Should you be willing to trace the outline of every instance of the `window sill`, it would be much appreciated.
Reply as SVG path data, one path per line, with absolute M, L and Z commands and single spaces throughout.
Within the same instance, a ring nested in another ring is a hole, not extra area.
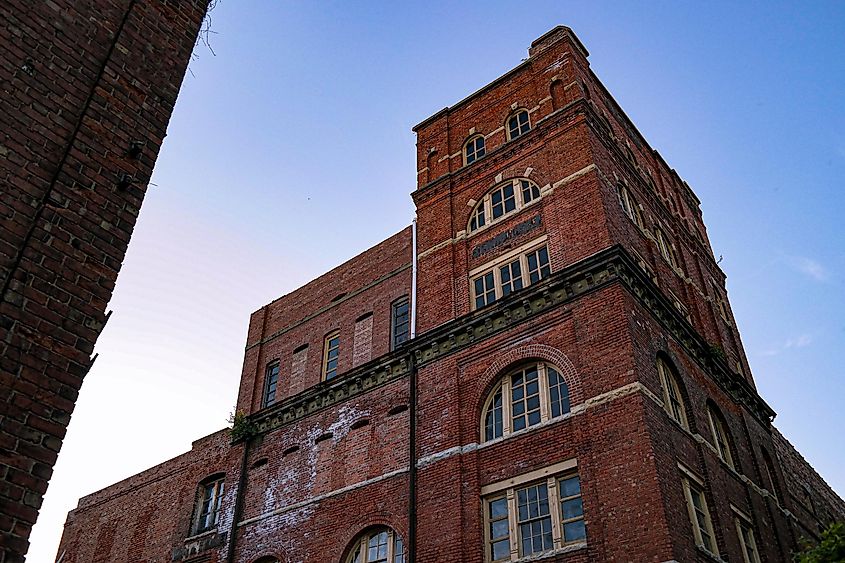
M 191 542 L 207 537 L 217 534 L 219 528 L 215 527 L 214 528 L 192 535 L 185 538 L 183 542 Z
M 588 545 L 586 541 L 566 545 L 560 548 L 510 560 L 510 563 L 525 563 L 545 560 L 559 555 L 581 550 L 586 549 Z
M 697 544 L 697 550 L 702 554 L 708 559 L 715 562 L 722 563 L 728 563 L 718 555 L 711 552 L 702 546 Z

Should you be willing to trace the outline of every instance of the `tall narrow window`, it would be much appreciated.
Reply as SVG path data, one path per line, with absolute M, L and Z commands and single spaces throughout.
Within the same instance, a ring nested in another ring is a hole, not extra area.
M 198 493 L 197 506 L 195 511 L 196 517 L 194 529 L 194 533 L 198 534 L 215 528 L 218 522 L 224 490 L 224 475 L 216 475 L 207 479 L 200 484 Z
M 757 548 L 753 529 L 750 521 L 744 516 L 737 514 L 734 519 L 738 537 L 740 542 L 744 563 L 760 563 L 759 552 Z
M 654 232 L 654 238 L 660 252 L 664 259 L 671 265 L 673 269 L 679 269 L 679 264 L 676 255 L 674 245 L 670 242 L 668 238 L 659 227 L 655 227 Z
M 409 339 L 410 335 L 410 307 L 408 297 L 403 297 L 391 305 L 391 349 L 394 349 Z
M 339 332 L 336 331 L 326 336 L 324 343 L 323 366 L 323 379 L 328 380 L 334 378 L 337 374 L 339 355 Z
M 664 405 L 664 409 L 671 418 L 680 424 L 683 428 L 688 429 L 688 424 L 680 387 L 675 372 L 663 358 L 659 357 L 657 360 L 657 366 L 663 393 Z
M 695 543 L 714 555 L 719 555 L 709 511 L 703 490 L 699 483 L 685 477 L 683 480 L 683 485 L 686 498 L 689 516 L 692 524 Z
M 721 414 L 715 410 L 713 406 L 708 406 L 708 415 L 711 432 L 716 449 L 720 458 L 731 467 L 735 468 L 731 452 L 729 435 L 727 426 Z
M 768 483 L 764 483 L 764 486 L 769 485 L 769 491 L 779 505 L 780 490 L 775 472 L 774 465 L 771 458 L 765 450 L 762 450 L 762 455 L 764 463 L 764 470 L 768 479 Z
M 275 361 L 267 366 L 265 372 L 265 380 L 263 402 L 263 408 L 272 405 L 275 401 L 277 387 L 279 374 L 279 362 Z
M 626 187 L 621 184 L 617 186 L 617 194 L 620 205 L 622 207 L 623 211 L 635 224 L 641 228 L 643 227 L 642 215 L 639 206 L 634 198 Z
M 508 139 L 512 140 L 528 132 L 531 128 L 530 123 L 529 114 L 527 110 L 523 109 L 517 111 L 509 117 L 507 123 Z
M 481 135 L 475 135 L 466 142 L 464 146 L 464 163 L 467 165 L 472 163 L 485 155 L 485 138 Z
M 488 397 L 483 413 L 482 441 L 486 442 L 539 424 L 561 416 L 570 412 L 569 388 L 559 370 L 542 362 L 535 362 L 506 374 Z

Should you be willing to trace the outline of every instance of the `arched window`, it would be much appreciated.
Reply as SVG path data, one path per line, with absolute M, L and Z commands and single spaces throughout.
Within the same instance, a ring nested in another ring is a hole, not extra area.
M 193 531 L 196 535 L 216 528 L 218 523 L 224 490 L 224 482 L 225 478 L 224 474 L 216 474 L 207 478 L 200 483 L 197 494 Z
M 732 456 L 730 434 L 726 422 L 721 414 L 714 405 L 708 405 L 708 413 L 709 423 L 714 444 L 718 453 L 720 458 L 731 467 L 735 468 L 734 462 Z
M 364 532 L 354 540 L 347 557 L 344 563 L 405 563 L 405 554 L 402 538 L 390 528 L 380 527 Z
M 508 140 L 512 140 L 528 132 L 531 128 L 529 114 L 528 110 L 520 109 L 515 112 L 508 118 L 507 123 Z
M 678 377 L 675 371 L 664 358 L 658 356 L 657 363 L 657 367 L 661 384 L 665 410 L 670 417 L 681 425 L 684 429 L 689 429 L 688 422 Z
M 484 136 L 479 134 L 480 135 L 475 135 L 469 138 L 464 145 L 464 164 L 466 165 L 471 164 L 485 155 L 485 140 Z
M 531 180 L 524 178 L 517 178 L 499 183 L 477 203 L 471 215 L 468 227 L 469 232 L 475 231 L 486 225 L 494 223 L 504 217 L 521 209 L 531 203 L 540 199 L 540 188 Z
M 542 362 L 536 362 L 508 373 L 496 386 L 488 397 L 483 410 L 481 434 L 482 443 L 528 428 L 570 412 L 569 393 L 568 386 L 557 368 Z

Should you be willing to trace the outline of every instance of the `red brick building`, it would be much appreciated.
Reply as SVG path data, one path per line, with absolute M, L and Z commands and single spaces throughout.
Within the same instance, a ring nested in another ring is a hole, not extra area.
M 0 267 L 0 491 L 0 563 L 23 562 L 32 525 L 36 519 L 83 380 L 93 362 L 93 347 L 108 317 L 107 308 L 209 0 L 139 0 L 42 1 L 3 0 L 0 4 Z
M 190 452 L 85 498 L 68 517 L 59 553 L 64 563 L 96 561 L 310 562 L 675 561 L 787 562 L 801 537 L 813 538 L 828 521 L 845 518 L 845 505 L 770 423 L 775 414 L 756 391 L 694 192 L 646 142 L 590 69 L 585 48 L 568 28 L 557 27 L 533 43 L 525 62 L 477 92 L 417 125 L 418 157 L 415 224 L 251 316 L 239 395 L 235 440 L 224 430 L 195 442 Z

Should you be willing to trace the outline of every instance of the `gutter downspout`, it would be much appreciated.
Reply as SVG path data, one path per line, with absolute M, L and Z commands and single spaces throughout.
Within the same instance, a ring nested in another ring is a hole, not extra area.
M 235 493 L 234 508 L 232 520 L 229 532 L 229 538 L 226 559 L 226 563 L 234 563 L 235 559 L 235 551 L 237 528 L 237 524 L 240 519 L 242 511 L 242 493 L 246 483 L 246 470 L 249 448 L 252 438 L 250 437 L 244 441 L 240 472 L 237 487 Z
M 417 510 L 417 471 L 416 438 L 417 369 L 415 354 L 412 350 L 409 354 L 410 372 L 409 382 L 410 390 L 409 421 L 409 456 L 410 460 L 409 475 L 408 518 L 408 563 L 415 563 L 416 559 Z
M 417 468 L 416 445 L 416 415 L 417 393 L 417 376 L 416 357 L 414 352 L 410 351 L 408 357 L 410 373 L 409 382 L 409 455 L 410 462 L 409 475 L 408 516 L 408 563 L 415 563 L 416 559 L 417 510 Z M 412 220 L 412 277 L 411 300 L 411 328 L 410 339 L 413 340 L 416 336 L 417 290 L 417 276 L 418 272 L 417 251 L 417 217 Z

